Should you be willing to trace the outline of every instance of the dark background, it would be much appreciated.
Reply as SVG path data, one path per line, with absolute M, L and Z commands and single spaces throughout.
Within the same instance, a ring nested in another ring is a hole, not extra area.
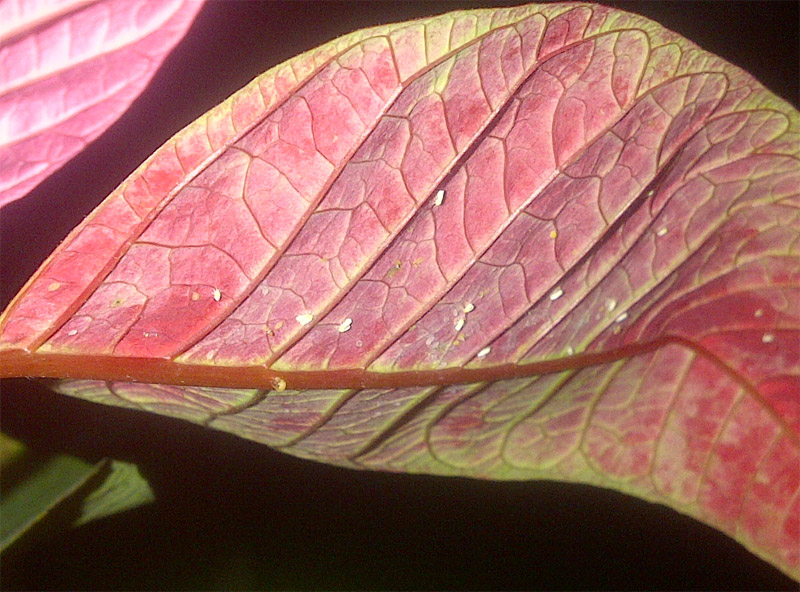
M 51 532 L 8 552 L 2 559 L 2 589 L 269 589 L 273 588 L 556 589 L 796 589 L 798 585 L 720 533 L 663 507 L 593 487 L 544 482 L 498 482 L 352 471 L 299 460 L 236 437 L 167 418 L 100 406 L 50 393 L 38 383 L 21 379 L 2 381 L 2 429 L 43 452 L 60 451 L 94 460 L 107 456 L 137 463 L 156 491 L 157 503 L 77 529 Z M 27 197 L 4 208 L 0 218 L 3 307 L 64 236 L 130 172 L 170 136 L 272 65 L 352 30 L 469 7 L 509 5 L 514 2 L 215 2 L 206 5 L 186 38 L 165 63 L 143 95 L 109 131 Z M 617 6 L 652 18 L 754 74 L 775 93 L 798 105 L 798 2 L 612 2 Z

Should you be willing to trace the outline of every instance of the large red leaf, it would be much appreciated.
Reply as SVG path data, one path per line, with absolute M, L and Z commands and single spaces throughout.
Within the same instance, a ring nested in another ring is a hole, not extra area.
M 0 2 L 0 196 L 0 207 L 21 197 L 80 151 L 114 122 L 140 93 L 168 53 L 181 38 L 203 4 L 198 0 L 108 0 L 89 2 L 75 0 L 64 2 Z
M 797 278 L 798 113 L 741 71 L 642 18 L 597 7 L 553 5 L 455 16 L 356 33 L 269 72 L 168 142 L 67 239 L 3 316 L 4 373 L 93 378 L 62 384 L 62 392 L 183 417 L 261 441 L 295 454 L 351 466 L 500 478 L 553 478 L 601 484 L 673 506 L 723 530 L 797 578 L 798 565 L 798 365 Z M 202 387 L 158 387 L 115 382 L 125 378 Z M 260 387 L 274 390 L 224 390 L 213 386 Z M 287 390 L 326 386 L 351 390 Z

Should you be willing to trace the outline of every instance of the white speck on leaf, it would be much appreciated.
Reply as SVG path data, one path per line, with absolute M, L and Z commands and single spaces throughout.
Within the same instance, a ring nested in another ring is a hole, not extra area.
M 764 310 L 760 308 L 754 311 L 754 317 L 759 318 L 763 316 L 764 314 Z
M 271 385 L 274 390 L 280 392 L 286 390 L 287 386 L 286 382 L 283 378 L 279 377 L 274 377 L 271 381 Z
M 439 189 L 435 195 L 434 200 L 434 206 L 441 206 L 444 200 L 445 196 L 445 190 L 443 189 Z
M 562 288 L 560 287 L 559 287 L 555 289 L 550 293 L 549 298 L 552 302 L 560 298 L 564 293 Z
M 574 348 L 571 346 L 567 346 L 566 350 L 565 350 L 567 355 L 571 355 L 570 356 L 574 354 Z
M 220 301 L 221 297 L 221 292 L 218 288 L 214 288 L 213 291 L 212 295 L 214 300 L 218 302 Z
M 764 333 L 762 337 L 762 342 L 765 343 L 772 343 L 775 339 L 775 338 L 774 334 L 770 333 Z
M 463 318 L 459 318 L 455 323 L 454 327 L 457 332 L 462 330 L 465 324 L 465 319 Z
M 607 299 L 605 303 L 606 307 L 606 308 L 609 312 L 613 311 L 616 307 L 618 302 L 614 299 Z
M 338 327 L 338 332 L 343 333 L 349 331 L 352 325 L 352 318 L 347 317 Z
M 469 302 L 464 305 L 463 310 L 464 313 L 467 314 L 473 311 L 475 308 L 474 304 L 470 302 Z
M 616 323 L 621 323 L 625 321 L 628 317 L 628 313 L 626 312 L 622 312 L 615 320 Z
M 71 329 L 67 334 L 70 336 L 73 336 L 77 334 L 79 332 L 75 329 Z
M 294 317 L 298 324 L 302 326 L 308 325 L 313 319 L 313 314 L 309 313 L 304 313 Z
M 55 281 L 48 285 L 48 291 L 54 291 L 59 289 L 61 285 L 59 281 Z
M 658 229 L 656 233 L 658 237 L 664 236 L 668 233 L 668 229 L 665 227 L 661 227 L 663 228 Z
M 488 346 L 480 350 L 476 355 L 479 359 L 486 356 L 491 352 L 491 348 L 492 347 Z

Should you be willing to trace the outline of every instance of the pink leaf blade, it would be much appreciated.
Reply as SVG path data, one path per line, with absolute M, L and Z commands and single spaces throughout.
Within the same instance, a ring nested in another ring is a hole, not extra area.
M 663 503 L 722 530 L 796 578 L 800 567 L 800 324 L 799 114 L 747 74 L 643 18 L 591 5 L 549 5 L 450 15 L 352 34 L 270 71 L 164 145 L 65 242 L 0 319 L 0 355 L 10 373 L 85 378 L 61 383 L 60 392 L 175 416 L 241 435 L 302 457 L 352 467 L 504 479 L 548 478 L 597 484 Z
M 266 118 L 274 111 L 277 119 L 288 113 L 294 116 L 291 127 L 282 131 L 290 136 L 279 155 L 285 161 L 283 166 L 295 164 L 291 159 L 304 158 L 305 167 L 312 165 L 315 152 L 298 153 L 292 143 L 305 141 L 308 147 L 314 142 L 297 118 L 305 118 L 305 126 L 310 122 L 308 116 L 294 111 L 301 102 L 291 94 L 299 90 L 325 92 L 331 85 L 324 86 L 314 75 L 318 73 L 325 79 L 333 74 L 326 67 L 337 57 L 348 58 L 347 50 L 358 54 L 363 44 L 382 43 L 384 28 L 355 33 L 298 57 L 265 73 L 241 91 L 178 134 L 150 158 L 93 213 L 64 243 L 62 260 L 45 264 L 31 289 L 40 293 L 35 313 L 17 310 L 15 319 L 10 319 L 1 340 L 13 341 L 17 346 L 28 347 L 49 338 L 49 327 L 63 324 L 62 316 L 70 314 L 85 296 L 85 291 L 95 289 L 124 250 L 137 250 L 129 244 L 169 205 L 168 215 L 180 207 L 181 198 L 192 200 L 191 189 L 184 191 L 184 184 L 199 174 L 213 185 L 221 158 L 234 158 L 247 149 L 248 138 L 263 138 L 263 133 L 278 133 Z M 293 193 L 298 200 L 296 187 L 278 171 L 275 178 L 256 178 L 259 182 L 279 183 L 272 188 L 282 194 L 281 213 L 294 211 L 297 224 L 304 220 L 296 215 L 310 207 L 303 202 L 290 208 Z M 280 225 L 281 219 L 267 215 L 271 225 Z M 273 228 L 287 241 L 290 234 Z M 321 191 L 325 182 L 319 178 L 316 190 Z M 238 149 L 232 147 L 240 138 L 244 146 Z M 497 27 L 504 27 L 507 19 L 498 19 Z M 81 277 L 71 277 L 75 269 L 80 269 Z M 174 248 L 168 237 L 158 237 Z M 48 310 L 42 311 L 42 302 L 47 302 Z M 422 30 L 424 24 L 408 27 Z M 108 258 L 104 261 L 97 256 L 98 252 Z M 13 328 L 14 322 L 22 322 L 18 329 Z M 194 237 L 186 236 L 184 242 L 191 242 Z M 151 250 L 149 240 L 143 250 Z M 165 256 L 163 250 L 152 257 Z M 430 59 L 442 59 L 437 53 Z M 192 299 L 194 292 L 183 297 Z M 181 153 L 185 146 L 189 155 Z M 296 72 L 305 77 L 298 80 Z
M 4 67 L 0 76 L 0 120 L 2 127 L 0 138 L 0 207 L 23 196 L 98 136 L 120 116 L 146 85 L 162 61 L 184 34 L 202 5 L 198 0 L 161 2 L 108 0 L 103 2 L 44 3 L 6 2 L 0 9 L 0 50 Z

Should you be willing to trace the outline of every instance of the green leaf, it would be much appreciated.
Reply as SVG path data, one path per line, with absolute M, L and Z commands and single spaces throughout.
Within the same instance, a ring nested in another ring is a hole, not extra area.
M 19 538 L 80 490 L 104 468 L 104 460 L 94 465 L 78 458 L 62 454 L 58 454 L 37 462 L 33 470 L 18 483 L 12 486 L 8 493 L 4 493 L 0 502 L 0 551 L 6 549 Z
M 156 498 L 148 482 L 141 475 L 138 468 L 135 464 L 120 461 L 112 460 L 109 467 L 110 471 L 102 484 L 84 499 L 81 508 L 81 516 L 74 522 L 77 526 L 152 502 Z

